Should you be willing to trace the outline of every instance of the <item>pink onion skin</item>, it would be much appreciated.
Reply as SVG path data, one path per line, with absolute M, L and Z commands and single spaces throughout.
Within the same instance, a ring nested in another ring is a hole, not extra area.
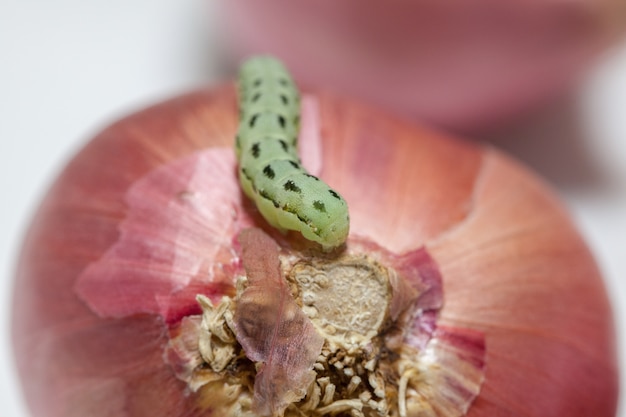
M 322 122 L 324 178 L 348 199 L 355 222 L 352 231 L 374 237 L 379 244 L 397 253 L 425 245 L 441 268 L 444 288 L 444 303 L 439 323 L 484 332 L 487 346 L 486 377 L 481 392 L 468 412 L 468 416 L 615 416 L 618 378 L 612 314 L 598 269 L 590 253 L 558 201 L 541 181 L 501 153 L 413 126 L 355 102 L 318 93 Z M 118 239 L 117 227 L 127 214 L 123 197 L 133 183 L 157 167 L 198 150 L 216 146 L 232 146 L 237 117 L 233 88 L 193 92 L 132 115 L 101 132 L 69 163 L 46 196 L 27 235 L 18 268 L 15 288 L 13 324 L 14 348 L 26 398 L 34 417 L 87 416 L 206 416 L 164 360 L 162 350 L 167 340 L 167 326 L 160 316 L 145 314 L 117 319 L 103 319 L 90 310 L 75 292 L 76 280 L 87 265 L 99 259 Z
M 270 53 L 283 59 L 299 79 L 315 85 L 325 85 L 400 112 L 415 119 L 458 131 L 479 131 L 491 129 L 553 98 L 573 85 L 604 49 L 622 35 L 626 22 L 626 8 L 621 0 L 585 0 L 574 2 L 555 0 L 501 2 L 496 0 L 448 1 L 348 1 L 320 0 L 293 2 L 286 0 L 228 0 L 221 3 L 236 60 L 253 53 Z

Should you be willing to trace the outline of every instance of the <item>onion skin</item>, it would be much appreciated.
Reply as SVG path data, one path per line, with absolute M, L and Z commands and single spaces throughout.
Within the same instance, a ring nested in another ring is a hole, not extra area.
M 622 36 L 626 21 L 626 8 L 620 0 L 585 0 L 574 2 L 555 0 L 500 2 L 496 0 L 473 0 L 468 2 L 419 0 L 411 1 L 349 1 L 317 0 L 293 3 L 288 0 L 232 1 L 222 1 L 234 58 L 239 59 L 252 53 L 270 53 L 283 59 L 298 78 L 308 83 L 331 86 L 335 89 L 366 99 L 422 121 L 461 131 L 476 131 L 492 129 L 537 105 L 558 95 L 573 84 L 607 46 Z
M 323 178 L 347 198 L 353 220 L 350 232 L 364 235 L 397 254 L 425 245 L 442 271 L 445 301 L 439 319 L 440 324 L 484 332 L 487 349 L 485 381 L 481 392 L 469 410 L 468 416 L 615 416 L 618 378 L 612 314 L 596 263 L 558 201 L 541 181 L 497 151 L 462 142 L 425 129 L 420 129 L 354 102 L 319 93 L 324 167 Z M 119 239 L 118 226 L 128 213 L 123 196 L 135 181 L 161 165 L 206 147 L 232 146 L 237 119 L 234 91 L 231 86 L 184 95 L 128 117 L 101 132 L 68 164 L 45 198 L 28 233 L 18 267 L 13 308 L 14 348 L 26 398 L 34 417 L 85 416 L 195 416 L 206 415 L 163 359 L 163 348 L 168 339 L 168 327 L 163 318 L 149 313 L 114 319 L 98 317 L 75 293 L 76 280 L 89 263 L 96 261 Z

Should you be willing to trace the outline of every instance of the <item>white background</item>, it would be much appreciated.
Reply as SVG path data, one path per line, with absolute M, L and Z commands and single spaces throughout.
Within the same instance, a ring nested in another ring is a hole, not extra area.
M 0 0 L 0 191 L 2 196 L 0 200 L 0 417 L 27 417 L 15 375 L 9 339 L 9 326 L 13 270 L 24 230 L 45 190 L 60 169 L 89 137 L 118 117 L 143 106 L 204 84 L 216 82 L 221 76 L 217 58 L 224 47 L 218 33 L 218 10 L 212 0 L 114 0 L 102 1 L 66 0 Z M 609 53 L 574 96 L 560 101 L 550 112 L 543 111 L 516 126 L 498 134 L 493 142 L 525 161 L 553 184 L 568 206 L 595 254 L 606 277 L 621 337 L 626 333 L 626 48 L 625 44 Z M 620 416 L 626 417 L 626 407 L 622 404 Z M 622 399 L 626 394 L 626 388 L 622 386 Z

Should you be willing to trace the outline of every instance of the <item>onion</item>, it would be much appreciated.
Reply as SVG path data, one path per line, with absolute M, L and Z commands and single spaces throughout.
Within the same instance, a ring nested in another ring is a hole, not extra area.
M 232 147 L 238 116 L 232 87 L 190 93 L 135 114 L 102 131 L 68 164 L 43 201 L 25 241 L 15 287 L 13 330 L 15 352 L 26 398 L 34 416 L 188 416 L 283 412 L 294 416 L 294 409 L 372 415 L 386 407 L 396 415 L 485 416 L 614 416 L 617 397 L 617 368 L 611 311 L 597 266 L 562 207 L 540 180 L 497 151 L 411 125 L 357 103 L 324 93 L 309 93 L 305 101 L 316 104 L 303 114 L 302 147 L 308 149 L 306 164 L 346 198 L 351 210 L 351 232 L 346 248 L 338 254 L 324 254 L 292 232 L 284 236 L 270 229 L 239 190 Z
M 450 1 L 349 1 L 320 0 L 293 2 L 288 0 L 222 1 L 227 30 L 233 47 L 229 49 L 234 59 L 254 53 L 270 53 L 281 57 L 299 79 L 318 85 L 328 85 L 337 90 L 362 97 L 419 120 L 465 131 L 490 129 L 556 96 L 574 83 L 600 52 L 622 35 L 626 23 L 624 3 L 618 0 L 584 0 L 575 2 L 555 0 L 501 2 L 496 0 Z

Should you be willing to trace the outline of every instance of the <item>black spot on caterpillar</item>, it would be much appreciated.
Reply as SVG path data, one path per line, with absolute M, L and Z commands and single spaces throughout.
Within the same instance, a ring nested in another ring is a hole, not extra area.
M 280 126 L 284 129 L 286 125 L 286 121 L 283 115 L 278 115 L 278 121 Z
M 283 185 L 284 190 L 300 193 L 303 191 L 291 180 L 287 180 Z
M 260 155 L 260 144 L 257 142 L 253 144 L 251 148 L 252 155 L 254 158 L 258 158 Z
M 263 170 L 263 174 L 268 178 L 270 179 L 274 179 L 275 177 L 275 173 L 272 168 L 271 165 L 266 165 Z
M 249 124 L 250 128 L 254 128 L 254 127 L 259 116 L 258 114 L 254 114 L 250 119 Z
M 318 200 L 317 200 L 313 202 L 313 208 L 321 212 L 325 212 L 326 211 L 325 204 L 322 202 Z
M 335 198 L 337 199 L 341 199 L 341 196 L 333 190 L 331 189 L 329 189 L 329 193 Z
M 349 230 L 349 219 L 347 203 L 341 196 L 318 178 L 308 173 L 301 167 L 296 147 L 300 117 L 300 104 L 299 93 L 291 77 L 283 65 L 273 57 L 252 57 L 241 66 L 239 77 L 239 92 L 240 120 L 235 148 L 240 166 L 240 182 L 244 193 L 254 201 L 264 218 L 273 226 L 281 230 L 293 230 L 301 232 L 305 238 L 320 243 L 325 250 L 344 244 Z

